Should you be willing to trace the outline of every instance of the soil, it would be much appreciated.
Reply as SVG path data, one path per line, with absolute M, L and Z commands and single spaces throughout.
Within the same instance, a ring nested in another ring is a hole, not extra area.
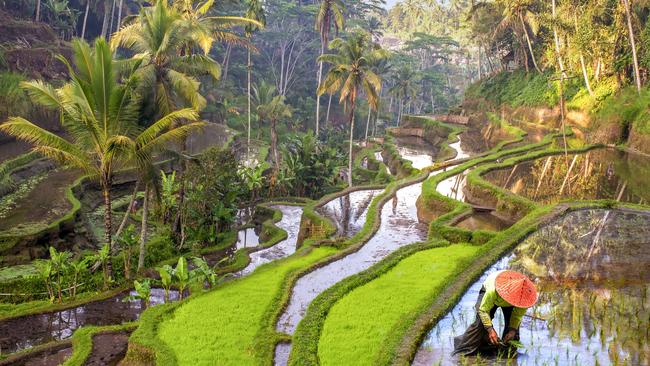
M 90 355 L 86 361 L 85 366 L 99 365 L 106 365 L 113 366 L 118 364 L 123 359 L 126 354 L 128 346 L 128 340 L 130 332 L 122 331 L 124 332 L 110 332 L 97 334 L 93 338 L 93 347 Z
M 72 207 L 65 194 L 66 188 L 72 184 L 80 175 L 80 172 L 76 170 L 65 170 L 61 169 L 51 173 L 42 181 L 25 197 L 17 203 L 15 207 L 6 218 L 0 220 L 0 231 L 24 228 L 31 225 L 39 224 L 44 226 L 52 222 L 58 218 L 66 214 Z
M 25 366 L 54 366 L 61 365 L 68 358 L 72 355 L 73 349 L 69 342 L 45 350 L 28 354 L 18 357 L 8 359 L 4 361 L 0 361 L 0 365 Z
M 92 325 L 96 326 L 113 325 L 136 320 L 145 308 L 140 301 L 122 301 L 130 293 L 126 291 L 118 294 L 110 298 L 85 304 L 72 308 L 59 311 L 8 319 L 0 322 L 0 346 L 4 353 L 10 353 L 49 342 L 69 338 L 75 330 L 82 326 Z M 164 290 L 154 287 L 151 292 L 150 307 L 164 302 Z M 170 291 L 170 301 L 176 300 L 178 296 L 178 291 Z

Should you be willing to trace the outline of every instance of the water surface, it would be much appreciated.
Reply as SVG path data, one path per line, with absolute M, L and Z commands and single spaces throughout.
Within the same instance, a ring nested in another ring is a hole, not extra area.
M 475 318 L 474 306 L 483 281 L 492 272 L 503 269 L 513 269 L 528 274 L 538 286 L 540 301 L 527 313 L 520 330 L 523 347 L 516 358 L 516 365 L 593 365 L 617 364 L 644 365 L 650 362 L 649 344 L 650 314 L 650 237 L 650 213 L 597 209 L 573 212 L 557 219 L 528 237 L 509 255 L 488 269 L 480 279 L 470 287 L 457 305 L 430 331 L 415 357 L 414 365 L 478 363 L 476 358 L 461 360 L 451 357 L 454 336 L 460 335 Z M 506 364 L 506 361 L 491 359 L 489 364 Z M 497 322 L 499 330 L 504 326 L 500 314 Z
M 615 199 L 626 202 L 637 203 L 650 203 L 650 158 L 642 155 L 625 152 L 609 148 L 591 150 L 581 154 L 557 155 L 520 163 L 515 166 L 492 171 L 484 175 L 485 179 L 500 187 L 533 200 L 544 203 L 554 203 L 564 199 L 579 200 L 606 199 Z

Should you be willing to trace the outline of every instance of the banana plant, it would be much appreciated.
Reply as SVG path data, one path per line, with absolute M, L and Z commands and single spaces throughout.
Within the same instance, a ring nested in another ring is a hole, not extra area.
M 179 299 L 183 299 L 184 291 L 187 287 L 190 281 L 190 272 L 189 272 L 186 259 L 184 257 L 180 257 L 176 266 L 173 272 L 175 281 L 179 290 Z
M 126 302 L 138 300 L 144 302 L 144 306 L 145 308 L 150 305 L 151 287 L 149 278 L 140 282 L 136 280 L 134 282 L 134 287 L 135 293 L 124 298 L 123 301 Z
M 76 296 L 79 276 L 83 271 L 87 269 L 89 257 L 86 257 L 79 260 L 70 263 L 70 268 L 73 274 L 73 279 L 71 289 L 71 296 L 73 300 Z
M 164 294 L 164 299 L 166 303 L 169 299 L 169 293 L 172 283 L 172 278 L 174 270 L 170 265 L 165 265 L 157 269 L 159 273 L 161 279 L 160 281 L 165 293 Z
M 126 229 L 122 231 L 118 237 L 114 238 L 115 243 L 118 245 L 122 252 L 124 260 L 123 259 L 124 267 L 124 275 L 127 280 L 130 280 L 131 268 L 132 268 L 131 263 L 133 255 L 133 249 L 137 246 L 138 242 L 138 237 L 135 226 L 131 223 Z
M 219 279 L 213 268 L 211 268 L 205 259 L 201 257 L 195 257 L 192 259 L 195 267 L 195 269 L 191 271 L 191 277 L 201 284 L 208 283 L 208 286 L 211 288 L 217 284 Z
M 51 284 L 52 270 L 52 263 L 50 260 L 36 261 L 39 275 L 45 284 L 50 302 L 53 302 L 55 297 Z
M 68 266 L 68 262 L 71 256 L 71 253 L 66 251 L 58 252 L 54 247 L 50 246 L 49 250 L 50 254 L 50 261 L 52 265 L 52 273 L 56 278 L 55 282 L 57 290 L 58 303 L 62 303 L 62 281 L 66 270 Z
M 110 245 L 106 244 L 92 257 L 95 262 L 95 268 L 101 265 L 103 276 L 103 286 L 104 290 L 108 289 L 110 282 L 110 278 L 108 270 L 108 262 L 110 259 Z

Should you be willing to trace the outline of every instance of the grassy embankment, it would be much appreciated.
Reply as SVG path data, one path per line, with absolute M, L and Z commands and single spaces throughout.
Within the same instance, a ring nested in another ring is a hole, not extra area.
M 572 78 L 565 82 L 564 93 L 567 111 L 584 113 L 587 117 L 586 121 L 575 121 L 577 129 L 582 130 L 589 141 L 616 144 L 623 144 L 629 147 L 650 154 L 650 149 L 647 145 L 650 140 L 650 111 L 647 107 L 650 103 L 650 88 L 644 87 L 639 95 L 634 86 L 619 88 L 613 76 L 592 81 L 593 95 L 588 94 L 581 78 Z M 501 73 L 473 84 L 465 92 L 466 101 L 486 101 L 489 107 L 496 108 L 505 107 L 512 110 L 520 108 L 556 108 L 559 104 L 559 81 L 548 81 L 557 77 L 550 73 L 541 74 L 535 73 L 527 74 L 521 70 L 510 73 Z M 485 105 L 479 104 L 480 109 L 485 109 Z M 569 123 L 572 119 L 569 114 Z

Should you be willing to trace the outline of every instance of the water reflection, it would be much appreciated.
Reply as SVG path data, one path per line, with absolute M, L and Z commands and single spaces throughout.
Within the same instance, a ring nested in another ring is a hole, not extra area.
M 271 247 L 251 253 L 250 254 L 250 262 L 248 266 L 236 274 L 236 276 L 242 276 L 250 273 L 259 266 L 277 259 L 283 258 L 295 253 L 303 208 L 299 206 L 275 205 L 269 207 L 282 211 L 282 219 L 275 225 L 287 232 L 287 238 Z
M 328 203 L 317 209 L 318 213 L 332 220 L 337 227 L 337 235 L 341 237 L 350 237 L 357 233 L 364 225 L 367 209 L 375 196 L 381 192 L 381 190 L 359 190 L 329 201 Z
M 238 239 L 236 245 L 236 249 L 255 247 L 259 245 L 259 236 L 257 232 L 258 228 L 246 228 L 238 231 Z
M 521 163 L 511 167 L 489 172 L 484 177 L 489 181 L 512 192 L 543 203 L 553 203 L 565 199 L 578 199 L 582 200 L 597 199 L 615 199 L 626 202 L 643 203 L 650 201 L 650 158 L 640 155 L 628 153 L 613 149 L 597 149 L 582 154 L 556 155 Z
M 61 311 L 10 319 L 0 322 L 0 348 L 3 353 L 10 353 L 52 341 L 69 338 L 78 327 L 91 325 L 98 326 L 117 324 L 136 320 L 145 308 L 143 303 L 139 300 L 129 301 L 122 301 L 128 295 L 135 295 L 134 290 L 129 293 L 122 293 L 108 299 L 94 302 Z M 164 303 L 164 289 L 151 288 L 150 306 Z M 170 291 L 170 301 L 178 299 L 178 291 Z
M 430 331 L 415 358 L 414 365 L 479 363 L 476 358 L 461 360 L 450 358 L 453 347 L 453 337 L 462 333 L 475 317 L 474 305 L 483 280 L 492 272 L 507 268 L 525 272 L 534 279 L 540 291 L 540 300 L 522 321 L 521 340 L 525 347 L 511 365 L 575 365 L 620 364 L 642 365 L 650 362 L 649 334 L 650 324 L 650 261 L 650 237 L 647 232 L 650 222 L 650 214 L 604 210 L 586 210 L 571 213 L 542 228 L 521 243 L 511 254 L 494 265 L 472 286 L 450 313 L 446 316 Z M 489 360 L 488 364 L 507 364 L 504 360 Z M 499 317 L 498 327 L 503 327 L 503 318 Z
M 411 162 L 413 167 L 417 169 L 422 169 L 432 165 L 439 150 L 438 148 L 434 146 L 424 139 L 416 136 L 405 136 L 403 137 L 395 137 L 395 140 L 398 152 L 402 158 Z

